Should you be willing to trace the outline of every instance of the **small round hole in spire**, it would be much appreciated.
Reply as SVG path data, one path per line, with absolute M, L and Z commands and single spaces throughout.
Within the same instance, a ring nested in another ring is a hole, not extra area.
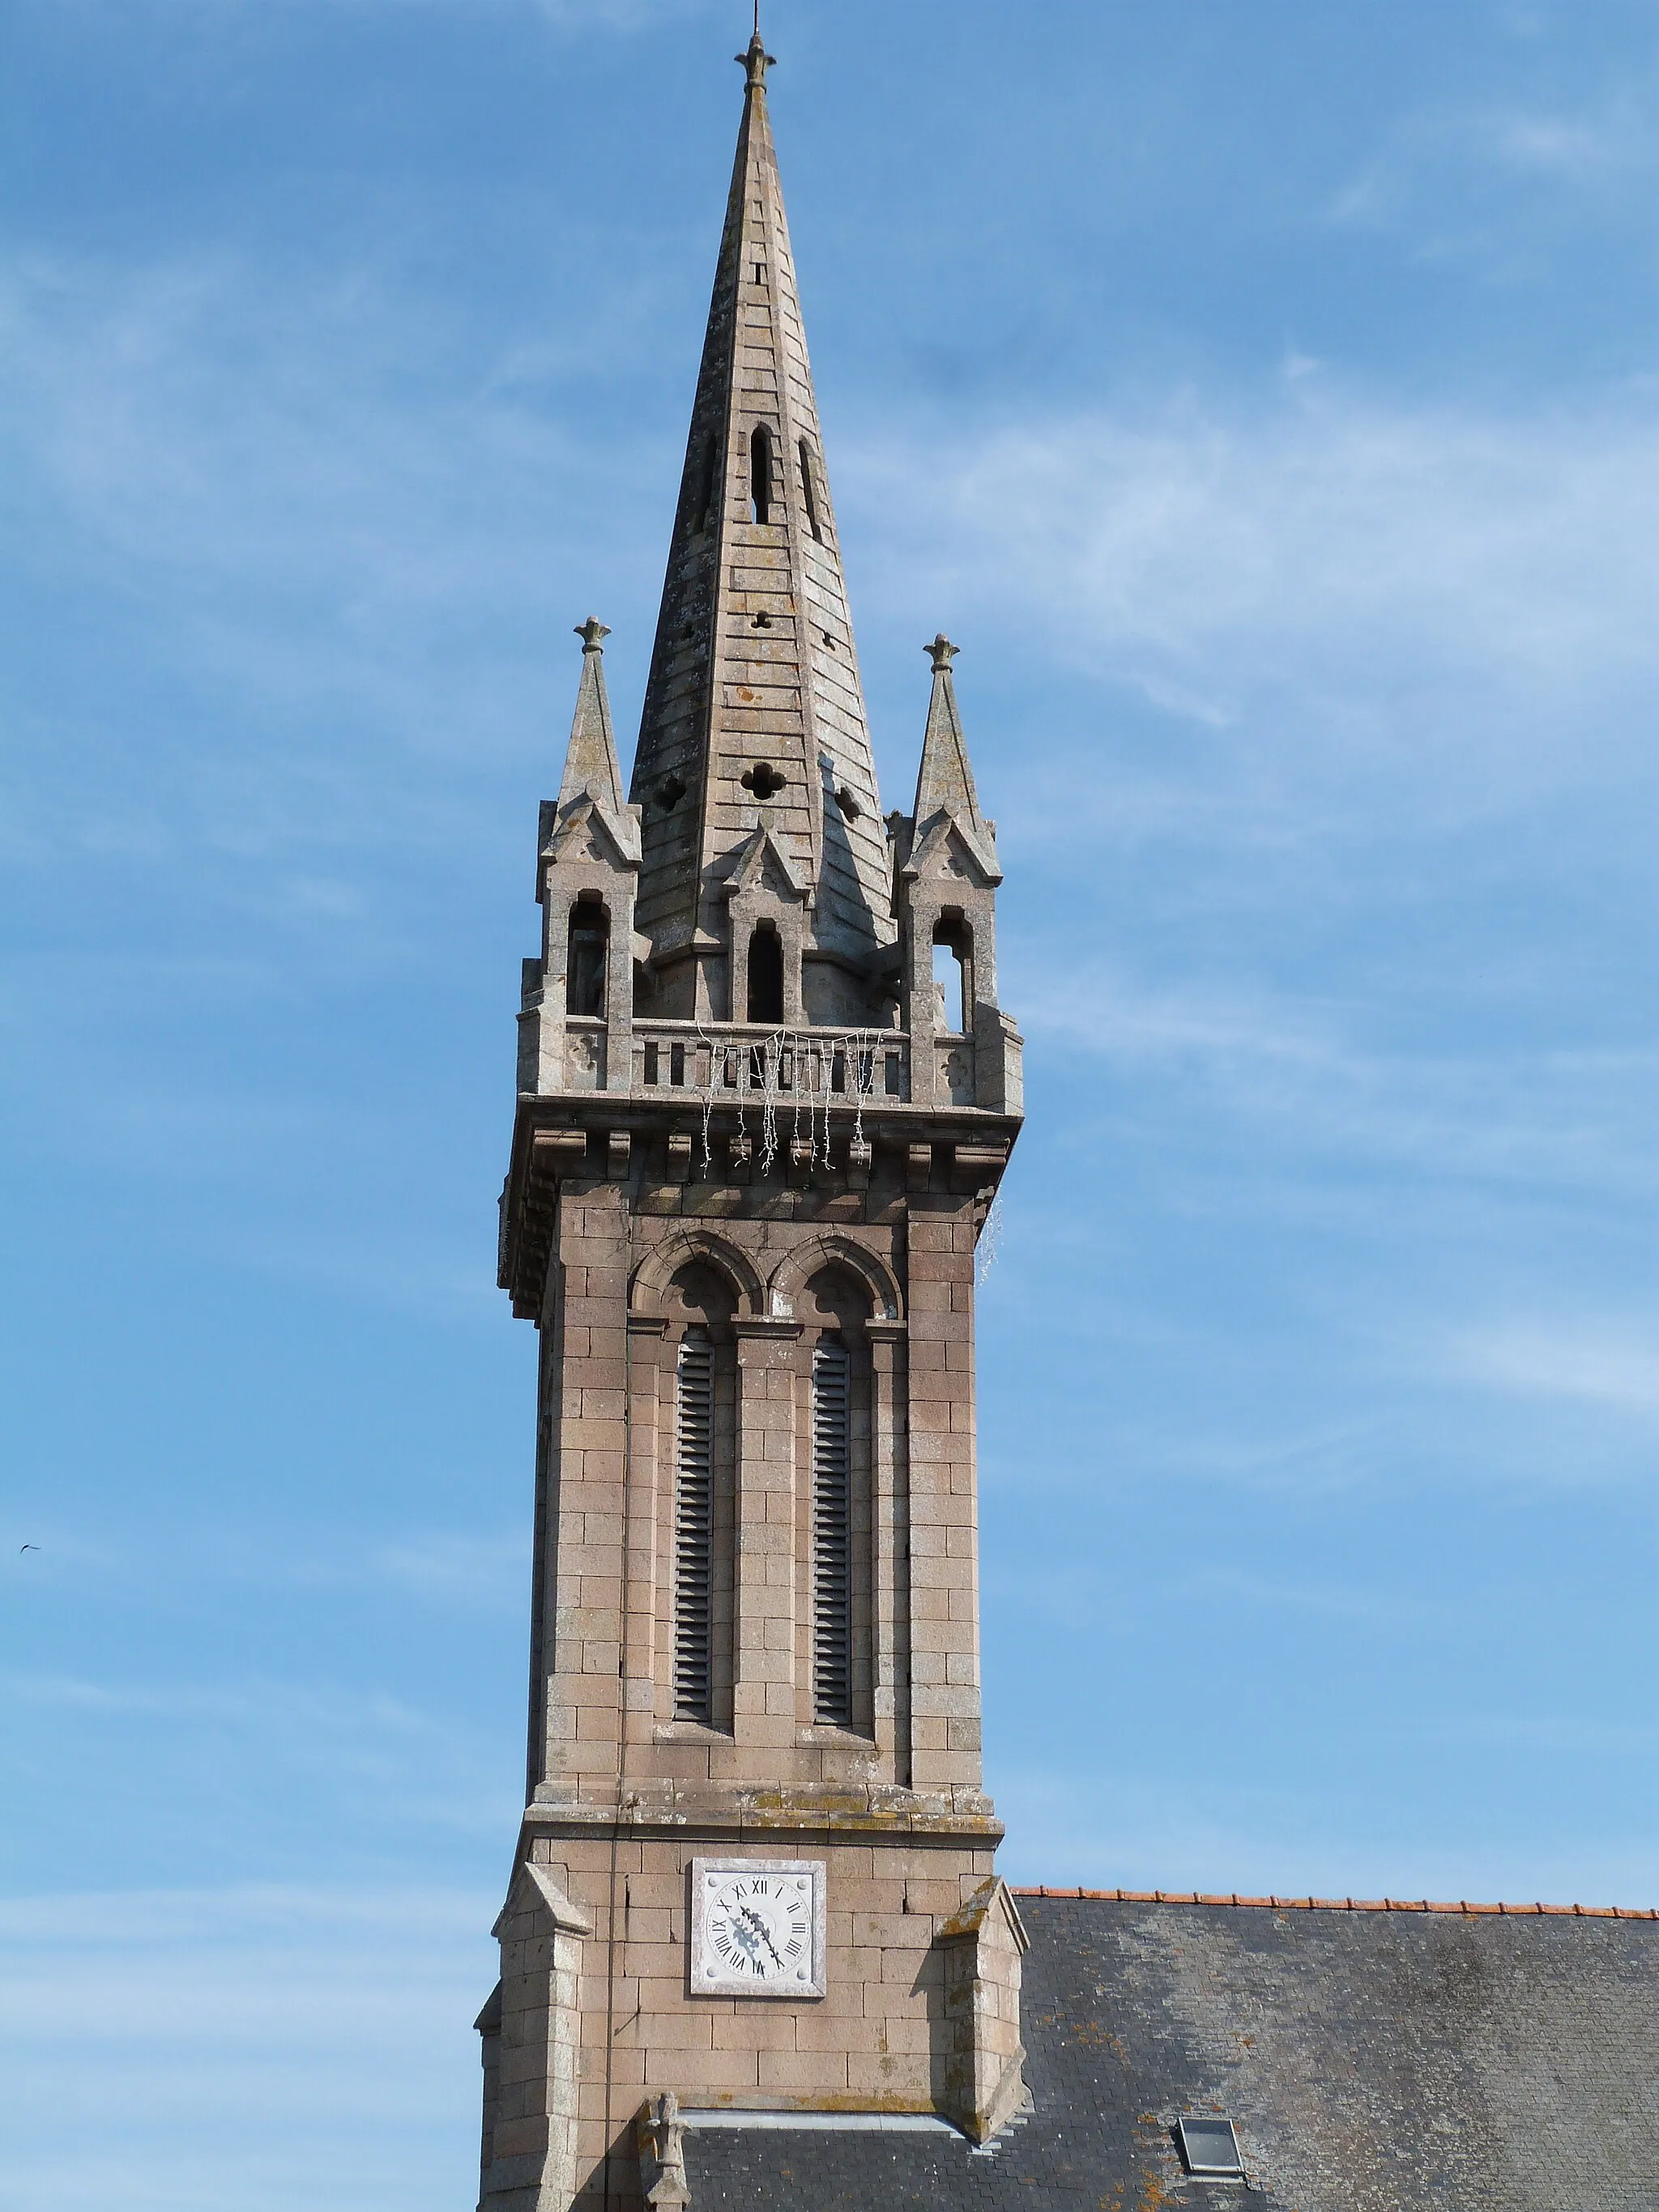
M 745 772 L 740 780 L 743 787 L 750 791 L 758 800 L 768 801 L 786 787 L 787 779 L 769 763 L 760 762 Z
M 685 794 L 687 787 L 684 782 L 675 775 L 671 774 L 663 779 L 657 790 L 657 802 L 665 812 L 672 811 Z

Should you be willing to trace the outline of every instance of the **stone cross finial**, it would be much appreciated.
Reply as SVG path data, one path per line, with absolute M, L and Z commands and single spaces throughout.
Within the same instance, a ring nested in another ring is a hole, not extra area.
M 602 639 L 611 634 L 610 628 L 591 615 L 583 624 L 575 626 L 575 634 L 582 638 L 585 653 L 602 652 Z
M 732 58 L 738 64 L 745 67 L 747 85 L 750 89 L 763 91 L 766 70 L 775 64 L 775 58 L 766 52 L 758 28 L 758 9 L 757 9 L 755 33 L 746 51 Z
M 951 660 L 955 657 L 959 649 L 950 641 L 942 631 L 922 649 L 930 655 L 933 671 L 936 674 L 948 672 Z

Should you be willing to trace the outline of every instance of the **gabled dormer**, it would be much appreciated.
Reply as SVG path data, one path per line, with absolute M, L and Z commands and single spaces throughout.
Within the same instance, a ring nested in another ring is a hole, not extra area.
M 728 912 L 726 939 L 730 947 L 730 1019 L 772 1027 L 799 1027 L 804 1020 L 802 989 L 803 952 L 813 904 L 812 884 L 801 875 L 769 823 L 763 819 L 756 824 L 735 856 L 720 890 Z

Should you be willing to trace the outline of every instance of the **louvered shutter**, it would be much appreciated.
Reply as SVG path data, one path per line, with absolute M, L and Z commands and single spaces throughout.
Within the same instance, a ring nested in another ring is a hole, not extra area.
M 707 1340 L 688 1334 L 679 1348 L 677 1380 L 677 1462 L 674 1566 L 674 1689 L 676 1717 L 707 1723 L 710 1717 L 711 1673 L 711 1560 L 713 1503 L 714 1387 L 713 1349 Z
M 845 1726 L 850 1724 L 850 1360 L 846 1348 L 837 1344 L 823 1343 L 815 1351 L 812 1381 L 813 1708 L 817 1722 Z

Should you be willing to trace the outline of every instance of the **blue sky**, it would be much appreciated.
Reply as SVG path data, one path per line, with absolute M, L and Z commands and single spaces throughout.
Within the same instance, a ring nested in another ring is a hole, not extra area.
M 1017 1881 L 1659 1903 L 1654 823 L 1659 543 L 1659 16 L 1649 0 L 1171 0 L 1171 5 L 766 0 L 774 110 L 886 804 L 908 799 L 927 699 L 922 640 L 947 629 L 985 805 L 1000 821 L 1002 994 L 1026 1033 L 1030 1109 L 981 1309 L 987 1760 Z M 5 642 L 0 1078 L 7 1162 L 0 1979 L 4 2212 L 446 2208 L 471 2200 L 479 2004 L 521 1787 L 533 1340 L 493 1287 L 494 1206 L 508 1136 L 517 961 L 532 945 L 534 805 L 555 788 L 579 660 L 570 626 L 599 613 L 620 727 L 635 720 L 738 106 L 742 7 L 659 0 L 4 0 Z

